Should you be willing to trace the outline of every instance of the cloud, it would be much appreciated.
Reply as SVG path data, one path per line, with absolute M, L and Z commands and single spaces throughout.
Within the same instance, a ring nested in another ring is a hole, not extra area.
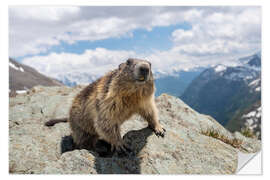
M 59 39 L 57 39 L 56 35 L 63 33 L 63 28 L 65 28 L 65 23 L 68 19 L 72 20 L 71 16 L 72 17 L 76 17 L 81 9 L 77 7 L 51 7 L 43 6 L 45 7 L 29 6 L 30 7 L 22 6 L 10 6 L 9 11 L 9 55 L 13 57 L 17 57 L 27 55 L 32 55 L 46 52 L 53 46 L 59 45 L 60 43 Z
M 133 51 L 119 50 L 110 50 L 103 48 L 98 48 L 94 49 L 89 49 L 85 50 L 82 54 L 68 53 L 51 53 L 46 56 L 36 56 L 24 58 L 22 62 L 27 65 L 32 66 L 40 72 L 48 76 L 58 79 L 63 80 L 67 78 L 69 81 L 84 84 L 101 76 L 113 69 L 117 68 L 120 63 L 125 62 L 129 58 L 137 58 L 146 59 L 151 62 L 154 73 L 157 73 L 165 75 L 172 75 L 181 69 L 188 68 L 194 68 L 194 60 L 191 64 L 189 59 L 188 61 L 186 57 L 181 55 L 177 52 L 167 51 L 156 51 L 151 54 L 139 54 Z
M 188 21 L 200 15 L 200 11 L 193 8 L 173 7 L 170 8 L 166 7 L 68 7 L 62 7 L 14 6 L 9 7 L 9 54 L 13 57 L 18 57 L 28 55 L 33 55 L 49 51 L 51 47 L 58 45 L 62 42 L 70 43 L 71 44 L 81 40 L 88 41 L 92 41 L 101 40 L 109 38 L 128 36 L 132 35 L 133 30 L 138 29 L 145 29 L 150 31 L 153 27 L 160 26 L 166 26 L 183 22 Z
M 70 16 L 70 15 L 74 16 L 76 14 L 80 11 L 80 8 L 78 7 L 68 7 L 70 6 L 64 7 L 55 7 L 43 6 L 45 7 L 31 6 L 27 7 L 23 6 L 11 6 L 11 8 L 9 10 L 10 15 L 11 15 L 16 18 L 21 19 L 29 20 L 46 21 L 58 21 L 66 16 Z
M 118 50 L 110 50 L 103 48 L 97 48 L 95 49 L 89 49 L 85 50 L 83 54 L 67 53 L 51 53 L 46 56 L 36 56 L 24 58 L 22 62 L 27 65 L 32 66 L 40 72 L 46 75 L 63 81 L 67 79 L 72 82 L 75 82 L 80 84 L 84 84 L 96 79 L 96 78 L 100 77 L 111 70 L 117 68 L 120 63 L 125 62 L 129 58 L 138 58 L 145 59 L 151 62 L 153 71 L 155 74 L 164 75 L 173 75 L 180 70 L 192 69 L 192 68 L 208 66 L 209 65 L 218 62 L 211 59 L 205 59 L 202 61 L 201 59 L 187 56 L 181 54 L 173 49 L 166 51 L 155 51 L 150 54 L 139 54 L 133 51 L 129 51 L 125 50 L 122 51 Z M 226 64 L 231 62 L 226 59 Z M 224 58 L 220 58 L 219 60 L 224 60 Z
M 188 30 L 179 29 L 174 31 L 172 34 L 172 38 L 174 42 L 174 50 L 180 51 L 178 53 L 185 54 L 191 56 L 208 56 L 210 59 L 212 55 L 227 56 L 233 56 L 237 55 L 239 56 L 247 54 L 252 52 L 257 51 L 261 48 L 261 15 L 260 8 L 256 7 L 252 7 L 250 8 L 244 8 L 240 11 L 237 7 L 235 11 L 218 11 L 210 13 L 206 13 L 192 22 L 192 29 Z
M 94 79 L 103 75 L 107 72 L 118 67 L 119 64 L 123 62 L 130 57 L 134 57 L 136 52 L 130 51 L 113 51 L 102 48 L 97 48 L 93 50 L 86 50 L 83 54 L 63 53 L 52 53 L 47 56 L 36 56 L 24 59 L 23 62 L 25 64 L 36 68 L 40 72 L 54 78 L 58 79 L 62 79 L 67 76 L 73 76 L 69 78 L 86 78 L 81 81 L 80 79 L 81 83 L 85 83 L 89 82 L 87 78 L 82 76 L 90 76 Z M 76 77 L 80 75 L 82 77 Z
M 175 44 L 181 53 L 200 55 L 212 54 L 221 51 L 220 53 L 228 54 L 234 49 L 240 48 L 241 49 L 248 47 L 247 51 L 253 48 L 260 46 L 261 20 L 261 7 L 243 7 L 239 6 L 233 7 L 138 7 L 74 7 L 70 6 L 64 7 L 54 7 L 46 6 L 42 7 L 36 6 L 11 6 L 9 9 L 9 31 L 9 54 L 13 57 L 17 57 L 48 52 L 53 46 L 58 46 L 62 42 L 71 44 L 81 40 L 88 41 L 104 40 L 105 39 L 115 37 L 131 36 L 134 29 L 145 29 L 151 31 L 151 29 L 157 26 L 167 26 L 183 22 L 191 23 L 192 29 L 188 31 L 178 30 L 172 33 L 172 38 Z M 233 45 L 228 50 L 228 45 Z
M 97 77 L 114 68 L 129 57 L 145 58 L 152 62 L 154 71 L 168 74 L 172 74 L 176 71 L 185 69 L 222 63 L 223 64 L 233 64 L 235 59 L 251 54 L 261 49 L 261 8 L 248 6 L 244 7 L 238 6 L 234 7 L 225 7 L 83 7 L 51 8 L 35 7 L 29 10 L 28 7 L 11 7 L 9 15 L 10 23 L 10 56 L 15 57 L 27 55 L 35 55 L 35 56 L 24 58 L 23 63 L 30 65 L 46 75 L 57 78 L 61 78 L 66 75 L 74 77 L 80 74 L 85 74 Z M 147 54 L 139 54 L 133 50 L 111 50 L 103 48 L 87 49 L 82 54 L 68 53 L 49 53 L 49 55 L 43 56 L 36 55 L 42 52 L 47 52 L 54 46 L 58 46 L 63 42 L 72 44 L 82 40 L 87 41 L 95 41 L 115 37 L 121 38 L 127 36 L 132 36 L 134 30 L 139 29 L 144 29 L 149 31 L 158 26 L 170 26 L 175 24 L 187 22 L 192 28 L 187 30 L 179 29 L 174 30 L 171 34 L 170 39 L 173 43 L 172 48 L 162 51 L 156 48 Z M 26 11 L 28 12 L 23 16 Z

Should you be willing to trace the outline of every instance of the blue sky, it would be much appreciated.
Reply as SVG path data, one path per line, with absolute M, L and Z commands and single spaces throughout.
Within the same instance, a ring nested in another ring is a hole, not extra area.
M 119 7 L 63 6 L 37 6 L 11 6 L 9 10 L 9 56 L 35 68 L 42 73 L 60 79 L 67 76 L 74 77 L 83 74 L 94 76 L 100 76 L 113 68 L 130 57 L 143 58 L 152 62 L 154 71 L 170 75 L 176 71 L 218 64 L 226 64 L 233 65 L 236 59 L 256 52 L 261 49 L 261 8 L 253 6 L 213 6 L 205 7 L 173 6 L 161 6 Z
M 98 47 L 105 48 L 111 50 L 132 50 L 139 54 L 143 53 L 146 54 L 150 54 L 153 50 L 157 50 L 166 51 L 173 47 L 173 42 L 171 36 L 172 32 L 178 29 L 188 30 L 192 28 L 191 24 L 187 22 L 183 22 L 175 25 L 165 26 L 158 26 L 154 27 L 150 30 L 142 29 L 136 29 L 132 31 L 132 35 L 128 35 L 123 37 L 117 37 L 94 41 L 88 41 L 84 40 L 78 41 L 73 44 L 69 44 L 63 41 L 61 41 L 59 45 L 53 46 L 45 53 L 39 53 L 38 55 L 42 56 L 46 56 L 53 52 L 57 53 L 66 52 L 70 53 L 81 54 L 87 49 L 94 49 Z M 34 55 L 28 55 L 24 56 L 20 56 L 15 59 L 19 61 L 27 57 L 31 57 Z

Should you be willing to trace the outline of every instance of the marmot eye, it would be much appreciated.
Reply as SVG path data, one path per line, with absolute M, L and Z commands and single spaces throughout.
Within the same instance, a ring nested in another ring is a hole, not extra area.
M 131 65 L 132 61 L 133 60 L 128 59 L 127 61 L 127 65 Z

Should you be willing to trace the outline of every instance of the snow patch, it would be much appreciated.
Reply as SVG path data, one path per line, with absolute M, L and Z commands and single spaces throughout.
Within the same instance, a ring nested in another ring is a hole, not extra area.
M 247 114 L 242 117 L 252 117 L 256 115 L 256 111 L 252 111 Z
M 248 80 L 254 78 L 251 76 L 247 76 L 243 79 Z
M 17 95 L 18 94 L 22 94 L 27 92 L 27 90 L 16 90 Z
M 79 84 L 84 85 L 82 84 L 87 84 L 91 83 L 100 77 L 86 73 L 69 73 L 67 74 L 60 74 L 57 79 L 61 81 L 64 84 L 68 86 L 72 86 L 71 87 L 75 86 Z
M 21 67 L 19 67 L 19 70 L 22 72 L 24 72 L 24 69 Z
M 219 72 L 223 71 L 227 69 L 227 67 L 223 65 L 218 65 L 214 68 L 215 72 Z
M 244 124 L 252 130 L 253 130 L 259 127 L 260 126 L 261 110 L 261 106 L 256 109 L 252 111 L 247 114 L 243 115 L 242 118 L 245 118 L 245 122 Z
M 190 68 L 185 68 L 182 70 L 186 72 L 190 71 Z
M 260 80 L 261 79 L 257 79 L 249 83 L 249 86 L 254 86 L 258 85 L 258 84 Z
M 24 72 L 24 69 L 22 67 L 18 67 L 12 63 L 10 62 L 9 61 L 9 66 L 16 70 L 23 72 Z

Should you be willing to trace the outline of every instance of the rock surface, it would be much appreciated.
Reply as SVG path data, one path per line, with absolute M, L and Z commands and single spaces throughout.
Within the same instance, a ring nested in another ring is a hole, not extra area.
M 198 113 L 177 98 L 163 94 L 156 99 L 161 123 L 167 130 L 164 138 L 158 138 L 151 130 L 147 128 L 147 123 L 142 120 L 139 116 L 135 116 L 121 126 L 121 132 L 125 140 L 134 150 L 134 154 L 126 157 L 118 157 L 116 154 L 111 157 L 101 157 L 95 152 L 84 150 L 75 150 L 66 152 L 61 155 L 61 145 L 63 137 L 70 135 L 70 131 L 68 123 L 59 123 L 52 127 L 47 127 L 43 124 L 51 118 L 55 118 L 68 117 L 68 113 L 73 97 L 84 87 L 78 86 L 74 88 L 62 87 L 47 87 L 37 86 L 28 91 L 26 94 L 21 94 L 9 99 L 9 169 L 10 173 L 21 174 L 89 174 L 103 173 L 110 174 L 114 173 L 145 174 L 230 174 L 235 173 L 237 166 L 237 153 L 240 151 L 248 153 L 259 151 L 261 146 L 260 141 L 244 137 L 239 133 L 232 134 L 221 126 L 218 122 L 209 116 Z M 219 133 L 217 137 L 213 132 Z M 233 142 L 238 142 L 235 146 Z

